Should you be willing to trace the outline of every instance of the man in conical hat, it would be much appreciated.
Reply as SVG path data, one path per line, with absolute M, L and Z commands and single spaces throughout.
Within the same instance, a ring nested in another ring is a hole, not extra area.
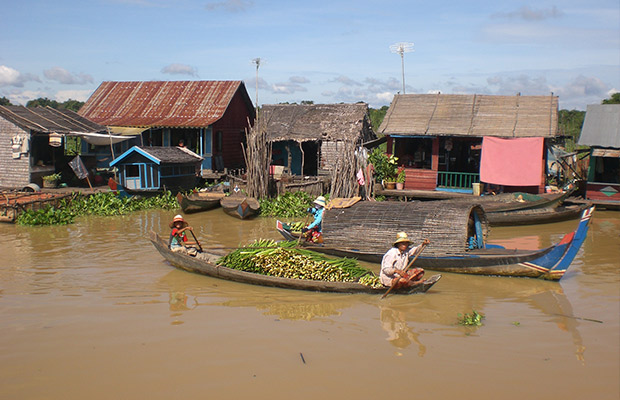
M 426 238 L 420 246 L 410 247 L 412 243 L 406 232 L 399 232 L 396 236 L 393 246 L 383 257 L 381 265 L 380 276 L 380 280 L 382 284 L 389 287 L 394 285 L 394 289 L 405 286 L 412 285 L 418 283 L 422 280 L 424 273 L 423 268 L 413 268 L 407 271 L 408 259 L 413 256 L 425 246 L 431 242 Z
M 307 210 L 310 213 L 314 216 L 314 220 L 306 227 L 302 229 L 302 234 L 305 235 L 308 240 L 317 243 L 322 243 L 322 220 L 324 211 L 326 204 L 326 200 L 324 196 L 318 196 L 313 203 L 316 206 Z

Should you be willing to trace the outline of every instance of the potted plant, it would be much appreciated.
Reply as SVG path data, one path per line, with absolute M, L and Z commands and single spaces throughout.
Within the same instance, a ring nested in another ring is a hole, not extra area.
M 396 190 L 400 190 L 404 189 L 404 184 L 406 176 L 405 169 L 404 165 L 397 168 L 396 183 Z
M 53 188 L 57 187 L 58 183 L 61 178 L 61 174 L 60 172 L 45 176 L 42 177 L 43 183 L 43 187 L 48 188 Z
M 382 152 L 379 148 L 375 148 L 369 156 L 370 163 L 373 164 L 377 181 L 382 183 L 386 189 L 394 189 L 397 173 L 397 169 L 396 167 L 398 158 L 392 155 L 388 155 Z

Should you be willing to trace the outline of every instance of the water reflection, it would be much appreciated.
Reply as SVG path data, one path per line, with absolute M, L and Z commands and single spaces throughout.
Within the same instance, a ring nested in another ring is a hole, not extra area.
M 426 346 L 422 344 L 419 337 L 420 333 L 415 333 L 413 329 L 409 324 L 406 314 L 406 309 L 402 308 L 386 306 L 379 306 L 381 326 L 388 334 L 387 339 L 390 343 L 390 344 L 399 349 L 404 349 L 415 343 L 418 347 L 418 356 L 423 357 L 426 353 Z

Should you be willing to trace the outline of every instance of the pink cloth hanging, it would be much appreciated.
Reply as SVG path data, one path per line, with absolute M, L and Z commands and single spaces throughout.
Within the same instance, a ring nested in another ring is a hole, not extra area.
M 483 137 L 480 173 L 480 180 L 486 183 L 511 186 L 538 186 L 542 183 L 543 165 L 543 151 L 544 139 L 540 137 L 528 138 L 509 138 Z

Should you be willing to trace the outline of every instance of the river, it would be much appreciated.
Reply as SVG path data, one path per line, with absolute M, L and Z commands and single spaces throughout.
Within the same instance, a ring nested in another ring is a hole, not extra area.
M 620 212 L 595 211 L 588 237 L 568 272 L 560 282 L 521 278 L 471 276 L 447 273 L 428 293 L 408 296 L 392 295 L 383 300 L 373 295 L 324 294 L 231 283 L 178 270 L 166 264 L 147 239 L 151 230 L 167 236 L 174 211 L 146 211 L 122 217 L 87 217 L 65 227 L 28 227 L 0 224 L 0 399 L 143 399 L 200 398 L 223 399 L 409 398 L 458 399 L 620 399 Z M 236 220 L 218 209 L 187 216 L 203 247 L 233 247 L 260 237 L 278 239 L 274 219 Z M 537 226 L 492 228 L 489 242 L 521 247 L 548 246 L 576 227 L 577 220 Z M 485 315 L 480 327 L 458 325 L 459 315 L 475 311 Z

